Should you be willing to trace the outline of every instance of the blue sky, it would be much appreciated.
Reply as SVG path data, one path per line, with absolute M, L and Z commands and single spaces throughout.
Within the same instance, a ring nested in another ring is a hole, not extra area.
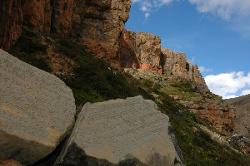
M 226 98 L 229 98 L 250 93 L 250 7 L 250 0 L 134 0 L 131 11 L 129 20 L 126 24 L 127 28 L 134 31 L 140 31 L 153 33 L 161 37 L 162 41 L 162 46 L 178 51 L 185 52 L 191 61 L 199 65 L 202 72 L 211 91 Z

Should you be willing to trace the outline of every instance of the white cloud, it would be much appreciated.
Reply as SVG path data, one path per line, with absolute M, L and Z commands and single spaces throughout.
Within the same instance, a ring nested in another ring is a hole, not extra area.
M 249 39 L 250 37 L 250 0 L 188 0 L 191 4 L 195 5 L 198 11 L 202 13 L 210 13 L 220 18 L 227 21 L 227 22 L 233 30 L 238 32 L 241 34 L 243 38 Z
M 203 13 L 212 13 L 221 17 L 227 20 L 228 20 L 235 16 L 248 16 L 250 13 L 250 1 L 248 0 L 189 0 L 190 3 L 196 5 L 198 10 L 199 11 Z
M 227 20 L 230 20 L 232 17 L 237 16 L 249 16 L 250 14 L 250 1 L 248 0 L 189 0 L 190 3 L 196 5 L 199 12 L 206 13 L 212 13 L 218 16 Z
M 241 94 L 242 95 L 246 95 L 250 94 L 250 89 L 245 89 L 247 90 L 243 90 Z
M 209 75 L 205 77 L 205 80 L 210 90 L 214 93 L 221 96 L 225 99 L 239 96 L 240 95 L 247 93 L 250 88 L 250 71 L 247 75 L 243 72 L 232 72 L 230 73 L 223 73 L 216 75 Z
M 204 74 L 214 71 L 210 68 L 208 68 L 204 66 L 199 66 L 199 69 L 202 74 Z
M 197 11 L 201 13 L 205 13 L 212 14 L 227 21 L 231 29 L 238 32 L 242 35 L 243 38 L 249 39 L 250 37 L 250 0 L 133 0 L 131 1 L 135 4 L 136 3 L 140 5 L 140 9 L 144 14 L 145 18 L 146 18 L 150 17 L 151 13 L 157 9 L 164 6 L 168 6 L 170 4 L 174 2 L 188 1 L 192 5 L 196 6 Z
M 156 9 L 160 8 L 160 7 L 169 5 L 170 3 L 174 1 L 175 0 L 132 0 L 132 3 L 138 3 L 140 5 L 140 9 L 144 14 L 145 18 L 148 18 L 152 12 Z
M 250 14 L 250 0 L 185 0 L 192 4 L 196 6 L 198 11 L 202 13 L 212 13 L 218 16 L 227 20 L 228 20 L 235 16 L 249 16 Z M 181 1 L 179 0 L 132 0 L 132 3 L 136 3 L 140 4 L 141 8 L 141 11 L 145 13 L 150 14 L 153 10 L 163 6 L 166 6 L 173 2 L 177 1 Z

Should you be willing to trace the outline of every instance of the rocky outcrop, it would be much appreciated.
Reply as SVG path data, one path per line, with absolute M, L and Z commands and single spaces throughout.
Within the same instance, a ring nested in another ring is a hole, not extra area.
M 117 54 L 119 49 L 119 38 L 124 28 L 124 24 L 127 20 L 129 15 L 130 7 L 131 3 L 130 0 L 126 1 L 122 0 L 102 0 L 104 1 L 96 0 L 91 1 L 87 0 L 76 0 L 75 5 L 73 20 L 73 36 L 79 40 L 82 44 L 86 45 L 90 52 L 96 55 L 101 58 L 109 59 L 112 63 L 112 61 L 117 58 Z
M 49 32 L 56 33 L 62 35 L 69 33 L 71 29 L 71 23 L 73 11 L 73 4 L 74 0 L 46 0 L 42 1 L 32 0 L 24 0 L 22 8 L 24 22 L 24 26 L 25 26 L 35 31 L 47 33 L 51 33 Z
M 236 131 L 237 133 L 249 138 L 250 138 L 250 122 L 250 95 L 245 95 L 247 96 L 242 96 L 240 97 L 227 100 L 225 101 L 235 106 L 236 108 L 236 120 L 235 118 Z
M 161 52 L 161 41 L 159 37 L 151 34 L 149 33 L 137 32 L 139 33 L 128 31 L 124 31 L 120 39 L 121 46 L 120 53 L 120 62 L 122 67 L 127 68 L 134 68 L 143 70 L 147 70 L 154 71 L 160 73 L 162 72 L 161 65 L 160 66 Z
M 231 138 L 231 142 L 234 146 L 238 147 L 242 151 L 247 154 L 250 154 L 250 111 L 250 95 L 245 95 L 247 96 L 243 96 L 231 99 L 226 100 L 228 103 L 233 105 L 236 109 L 236 117 L 234 121 L 235 125 L 235 135 Z
M 175 52 L 169 49 L 161 48 L 161 39 L 157 36 L 147 33 L 140 32 L 138 33 L 124 30 L 120 39 L 120 54 L 119 52 L 121 67 L 128 68 L 139 69 L 143 71 L 151 71 L 155 72 L 159 74 L 163 74 L 169 78 L 175 80 L 186 80 L 195 82 L 197 86 L 201 90 L 205 92 L 209 91 L 207 86 L 199 70 L 198 66 L 193 64 L 187 60 L 186 55 L 183 53 Z
M 117 56 L 120 48 L 119 39 L 124 28 L 124 24 L 128 18 L 130 9 L 131 1 L 117 0 L 72 0 L 46 0 L 42 1 L 32 0 L 4 0 L 0 2 L 0 48 L 9 49 L 20 36 L 24 27 L 34 31 L 49 34 L 56 34 L 62 36 L 70 36 L 87 47 L 88 51 L 94 54 L 98 57 L 110 60 L 114 65 L 117 64 Z
M 65 36 L 70 34 L 72 25 L 73 5 L 74 0 L 45 0 L 41 1 L 33 0 L 2 0 L 0 3 L 0 48 L 7 50 L 12 46 L 17 39 L 21 36 L 23 28 L 25 27 L 37 32 L 48 33 L 46 34 L 52 33 L 61 35 Z
M 197 103 L 198 107 L 195 112 L 199 118 L 203 119 L 207 123 L 215 129 L 219 133 L 227 136 L 232 134 L 234 132 L 235 128 L 234 120 L 235 118 L 235 110 L 227 105 L 225 106 L 219 105 L 221 104 L 214 103 L 214 101 L 210 101 L 206 99 L 205 98 L 202 102 L 200 101 L 196 101 L 196 105 Z M 190 110 L 194 110 L 193 106 L 191 106 L 189 105 Z
M 144 100 L 140 95 L 139 97 L 128 98 L 124 100 L 120 99 L 91 104 L 89 103 L 84 106 L 79 116 L 74 130 L 64 151 L 58 161 L 58 165 L 79 165 L 79 163 L 89 165 L 95 163 L 94 165 L 102 165 L 117 164 L 131 160 L 137 161 L 152 166 L 157 166 L 176 165 L 178 162 L 178 156 L 176 153 L 174 146 L 168 133 L 169 122 L 167 116 L 158 111 L 156 104 L 152 101 L 148 100 Z M 76 158 L 73 156 L 79 156 Z
M 23 164 L 28 165 L 46 156 L 54 150 L 67 133 L 74 123 L 75 109 L 74 97 L 71 90 L 60 80 L 56 77 L 23 62 L 5 52 L 0 50 L 0 119 L 0 161 L 12 159 L 18 161 Z
M 114 67 L 131 68 L 153 71 L 160 74 L 164 71 L 165 74 L 174 78 L 182 78 L 194 81 L 203 89 L 207 89 L 206 85 L 201 75 L 197 66 L 193 65 L 187 61 L 185 55 L 181 53 L 176 53 L 168 49 L 161 49 L 161 39 L 157 36 L 147 33 L 139 32 L 137 33 L 125 30 L 124 25 L 128 18 L 130 9 L 131 1 L 115 0 L 64 0 L 47 0 L 43 1 L 31 0 L 17 0 L 10 0 L 12 1 L 2 0 L 0 11 L 1 15 L 0 24 L 0 47 L 7 49 L 11 47 L 21 34 L 24 27 L 32 30 L 36 32 L 40 32 L 48 34 L 56 34 L 62 36 L 69 36 L 86 46 L 87 50 L 98 57 L 108 60 Z
M 21 0 L 1 0 L 0 3 L 0 48 L 6 49 L 10 48 L 15 41 L 16 41 L 21 34 L 22 30 L 22 24 L 23 20 L 22 13 L 22 7 Z
M 188 61 L 185 54 L 183 53 L 171 51 L 170 49 L 162 48 L 162 58 L 161 65 L 162 63 L 163 72 L 165 75 L 174 79 L 182 79 L 192 81 L 196 83 L 200 88 L 199 89 L 206 91 L 208 91 L 208 88 L 201 74 L 197 65 L 193 65 L 192 63 Z

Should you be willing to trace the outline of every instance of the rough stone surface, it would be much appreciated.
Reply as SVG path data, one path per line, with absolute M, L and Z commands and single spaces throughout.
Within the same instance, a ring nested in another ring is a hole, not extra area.
M 193 81 L 199 86 L 201 87 L 199 88 L 205 90 L 203 91 L 208 91 L 208 88 L 201 74 L 197 65 L 193 65 L 192 63 L 188 61 L 185 54 L 183 53 L 171 51 L 170 49 L 162 48 L 162 61 L 163 70 L 164 74 L 170 77 L 183 79 Z
M 50 32 L 51 19 L 52 7 L 50 1 L 51 0 L 36 1 L 38 0 L 23 0 L 22 9 L 22 11 L 24 19 L 24 23 L 23 25 L 35 31 L 42 32 Z
M 71 90 L 60 80 L 56 77 L 23 62 L 5 52 L 0 50 L 0 128 L 0 160 L 5 160 L 12 159 L 18 161 L 23 164 L 30 164 L 44 157 L 54 150 L 59 143 L 64 137 L 67 132 L 72 126 L 74 122 L 75 108 L 74 98 Z
M 54 1 L 48 0 L 39 1 L 35 0 L 23 0 L 22 10 L 24 19 L 24 26 L 25 26 L 35 31 L 47 33 L 51 33 L 50 32 L 58 34 L 63 35 L 69 34 L 71 29 L 72 23 L 73 8 L 73 4 L 74 0 L 52 0 Z
M 161 41 L 159 37 L 151 34 L 149 33 L 137 32 L 137 33 L 129 31 L 124 31 L 120 40 L 121 45 L 120 56 L 120 60 L 122 67 L 126 67 L 139 68 L 137 69 L 156 71 L 156 72 L 161 73 L 161 67 L 160 63 L 161 55 Z
M 185 54 L 172 51 L 171 49 L 161 48 L 161 41 L 159 37 L 148 33 L 139 32 L 139 33 L 124 30 L 120 39 L 120 52 L 119 54 L 120 58 L 119 62 L 123 68 L 129 68 L 138 69 L 144 71 L 152 71 L 159 74 L 163 74 L 169 78 L 176 80 L 186 80 L 195 82 L 199 89 L 205 92 L 209 91 L 207 86 L 201 74 L 197 65 L 193 65 L 192 63 L 188 61 Z
M 8 160 L 4 161 L 0 161 L 0 166 L 22 166 L 19 162 L 12 160 Z
M 234 109 L 229 107 L 230 106 L 223 106 L 220 104 L 213 101 L 209 101 L 208 99 L 203 99 L 203 101 L 195 101 L 198 107 L 195 112 L 198 116 L 199 117 L 204 120 L 212 126 L 220 133 L 224 135 L 229 135 L 233 133 L 235 129 L 234 118 L 235 120 L 235 111 Z M 186 106 L 191 110 L 195 110 L 193 106 L 189 105 Z
M 118 64 L 117 59 L 120 46 L 119 39 L 124 28 L 124 24 L 128 18 L 131 4 L 131 0 L 90 0 L 92 1 L 86 0 L 31 0 L 2 0 L 0 3 L 0 48 L 9 49 L 20 36 L 24 27 L 34 31 L 48 34 L 53 33 L 62 36 L 71 36 L 87 47 L 88 51 L 92 53 L 98 57 L 108 59 L 113 64 Z
M 82 153 L 93 158 L 105 160 L 107 162 L 117 164 L 125 160 L 136 159 L 145 164 L 152 166 L 158 166 L 175 165 L 177 162 L 177 155 L 173 144 L 168 132 L 169 123 L 167 116 L 158 111 L 156 104 L 152 101 L 148 100 L 144 100 L 141 96 L 131 98 L 112 100 L 104 102 L 91 104 L 87 103 L 83 108 L 77 120 L 75 128 L 64 152 L 58 161 L 62 164 L 66 165 L 72 162 L 68 160 L 71 156 L 75 156 L 73 152 L 75 148 L 80 149 Z
M 21 34 L 22 30 L 22 26 L 23 20 L 22 15 L 21 0 L 1 0 L 0 3 L 0 48 L 7 49 L 18 39 Z
M 86 0 L 75 0 L 75 5 L 73 19 L 73 29 L 74 35 L 82 44 L 86 45 L 89 51 L 102 58 L 108 59 L 111 61 L 117 58 L 117 55 L 119 47 L 119 38 L 124 27 L 124 22 L 126 22 L 128 18 L 130 9 L 131 1 L 129 0 L 126 1 L 122 0 L 90 0 L 92 1 Z
M 236 108 L 236 116 L 235 123 L 236 131 L 237 133 L 249 138 L 250 138 L 250 95 L 245 95 L 247 96 L 244 96 L 227 100 L 226 101 L 231 104 L 235 106 Z
M 2 0 L 0 3 L 0 48 L 8 50 L 20 36 L 24 27 L 30 29 L 34 31 L 48 34 L 50 33 L 57 34 L 62 36 L 66 36 L 70 35 L 72 27 L 72 21 L 74 0 L 38 0 Z

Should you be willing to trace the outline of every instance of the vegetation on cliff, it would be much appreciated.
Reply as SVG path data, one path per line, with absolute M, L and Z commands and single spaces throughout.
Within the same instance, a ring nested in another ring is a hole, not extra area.
M 155 100 L 161 110 L 169 116 L 171 123 L 171 127 L 182 152 L 184 163 L 186 165 L 226 165 L 231 166 L 240 165 L 245 166 L 250 164 L 250 158 L 229 149 L 211 140 L 209 136 L 199 129 L 199 119 L 191 113 L 184 110 L 186 109 L 183 105 L 172 99 L 169 95 L 169 91 L 174 91 L 178 92 L 185 91 L 185 95 L 192 95 L 196 93 L 194 89 L 187 83 L 181 83 L 171 84 L 168 90 L 163 91 L 159 85 L 146 80 L 137 80 L 122 72 L 112 69 L 109 64 L 88 54 L 82 46 L 69 39 L 53 39 L 48 36 L 44 36 L 38 33 L 27 30 L 26 31 L 17 42 L 10 50 L 11 54 L 30 64 L 39 68 L 57 75 L 73 90 L 76 100 L 77 105 L 87 102 L 92 102 L 101 101 L 114 98 L 122 98 L 134 96 L 140 94 L 147 98 Z M 61 64 L 55 63 L 50 55 L 54 55 Z M 175 87 L 175 89 L 171 89 L 171 87 Z

